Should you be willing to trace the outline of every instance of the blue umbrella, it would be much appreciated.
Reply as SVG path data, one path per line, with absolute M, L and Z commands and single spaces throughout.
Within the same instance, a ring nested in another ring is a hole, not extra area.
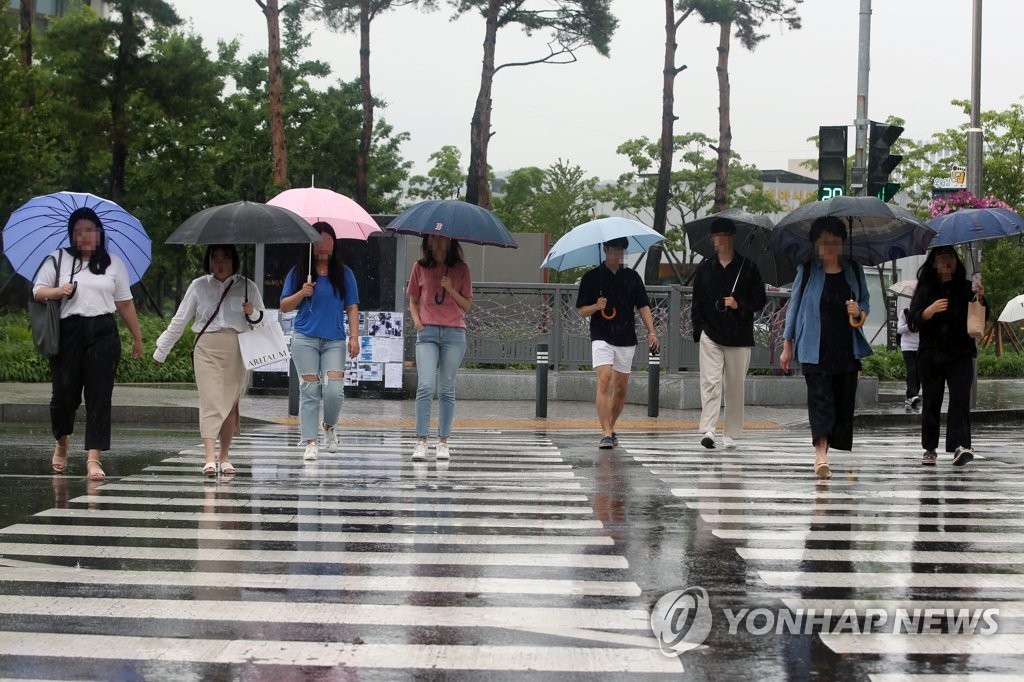
M 31 281 L 45 257 L 58 249 L 70 246 L 67 221 L 71 213 L 78 208 L 87 207 L 94 210 L 102 222 L 108 252 L 117 255 L 127 268 L 131 284 L 137 283 L 151 263 L 151 241 L 140 221 L 114 202 L 86 193 L 58 192 L 33 198 L 14 211 L 3 230 L 3 250 L 16 272 Z
M 932 241 L 930 246 L 954 245 L 1009 236 L 1019 236 L 1024 234 L 1024 218 L 1011 210 L 1003 208 L 982 208 L 978 209 L 961 209 L 949 214 L 932 219 L 927 224 L 936 231 L 936 235 Z
M 602 243 L 622 237 L 628 238 L 627 254 L 645 252 L 652 246 L 665 240 L 665 236 L 636 220 L 622 217 L 607 217 L 589 221 L 575 227 L 560 238 L 550 250 L 540 266 L 560 271 L 578 267 L 599 265 L 603 260 Z
M 518 245 L 509 230 L 495 214 L 484 208 L 459 200 L 426 200 L 413 205 L 394 218 L 385 228 L 403 234 L 423 236 L 435 234 L 444 236 L 464 242 L 518 249 Z
M 771 237 L 771 246 L 795 263 L 807 262 L 817 257 L 809 237 L 810 229 L 815 220 L 824 216 L 833 216 L 841 219 L 847 229 L 848 238 L 843 252 L 846 256 L 864 266 L 872 266 L 888 261 L 925 253 L 935 234 L 931 228 L 906 209 L 888 204 L 875 197 L 864 196 L 858 197 L 841 196 L 825 201 L 819 201 L 803 205 L 788 214 L 777 223 Z

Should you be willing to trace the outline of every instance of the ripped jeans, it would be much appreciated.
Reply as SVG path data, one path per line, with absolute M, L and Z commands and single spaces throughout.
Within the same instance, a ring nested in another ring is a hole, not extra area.
M 291 340 L 291 352 L 299 382 L 299 408 L 301 441 L 307 442 L 318 438 L 320 425 L 320 402 L 323 401 L 323 423 L 335 425 L 340 415 L 344 397 L 344 378 L 328 378 L 328 372 L 344 372 L 346 339 L 333 340 L 308 337 L 295 330 Z M 317 375 L 317 381 L 306 381 L 305 375 Z

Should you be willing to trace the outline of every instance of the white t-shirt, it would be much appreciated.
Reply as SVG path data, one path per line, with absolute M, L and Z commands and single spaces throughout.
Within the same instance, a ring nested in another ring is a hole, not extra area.
M 133 298 L 130 288 L 128 272 L 122 261 L 115 254 L 110 254 L 111 262 L 103 275 L 93 274 L 88 268 L 88 262 L 73 258 L 66 250 L 60 258 L 60 273 L 59 286 L 74 280 L 78 285 L 73 296 L 62 300 L 60 315 L 62 319 L 75 315 L 91 317 L 114 313 L 116 309 L 115 302 L 125 301 Z M 41 288 L 58 286 L 55 282 L 55 262 L 47 257 L 36 276 L 36 280 L 33 287 L 33 295 Z M 54 251 L 52 255 L 54 259 L 58 259 L 58 252 Z

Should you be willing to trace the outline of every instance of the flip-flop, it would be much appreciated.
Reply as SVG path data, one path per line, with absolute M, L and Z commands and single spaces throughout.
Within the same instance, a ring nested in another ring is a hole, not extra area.
M 235 475 L 236 471 L 235 467 L 231 463 L 227 461 L 220 462 L 220 470 L 223 475 Z
M 102 468 L 100 460 L 91 459 L 87 459 L 87 479 L 94 481 L 100 481 L 105 479 L 105 473 Z M 91 468 L 90 465 L 95 465 L 95 469 Z
M 217 466 L 215 462 L 208 462 L 203 466 L 202 473 L 206 476 L 216 476 L 217 472 Z
M 57 474 L 66 474 L 68 457 L 68 448 L 65 446 L 63 455 L 58 455 L 56 447 L 51 462 L 53 472 Z
M 817 478 L 821 480 L 826 480 L 831 478 L 831 471 L 828 462 L 820 462 L 815 465 L 815 474 Z

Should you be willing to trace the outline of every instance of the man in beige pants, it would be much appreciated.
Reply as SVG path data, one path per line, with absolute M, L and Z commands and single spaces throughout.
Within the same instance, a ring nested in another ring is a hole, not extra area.
M 694 341 L 699 343 L 702 409 L 700 422 L 701 444 L 708 449 L 716 447 L 715 433 L 720 411 L 724 385 L 725 411 L 723 446 L 733 448 L 742 432 L 744 417 L 744 384 L 753 345 L 753 318 L 766 304 L 765 286 L 756 265 L 734 250 L 736 227 L 732 221 L 723 218 L 714 221 L 709 229 L 716 256 L 701 262 L 694 279 L 691 311 Z

